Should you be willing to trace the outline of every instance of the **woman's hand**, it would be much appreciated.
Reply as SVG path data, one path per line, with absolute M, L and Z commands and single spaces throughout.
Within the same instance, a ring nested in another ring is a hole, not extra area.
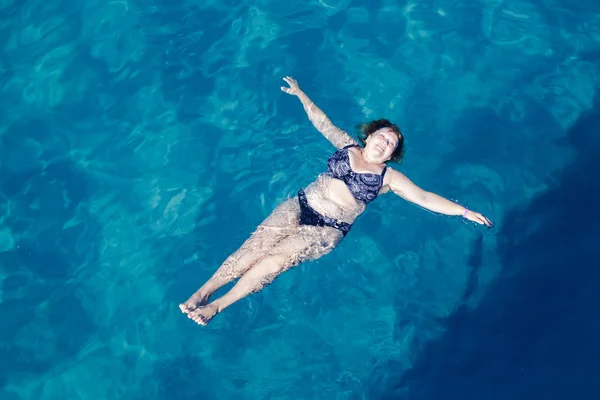
M 489 228 L 491 225 L 491 223 L 488 218 L 477 212 L 476 212 L 470 210 L 466 210 L 464 214 L 463 213 L 464 218 L 482 225 L 487 225 Z
M 281 89 L 282 91 L 291 95 L 298 95 L 302 92 L 297 82 L 294 78 L 293 78 L 289 76 L 283 78 L 283 80 L 287 83 L 288 83 L 289 87 L 286 87 L 282 86 Z

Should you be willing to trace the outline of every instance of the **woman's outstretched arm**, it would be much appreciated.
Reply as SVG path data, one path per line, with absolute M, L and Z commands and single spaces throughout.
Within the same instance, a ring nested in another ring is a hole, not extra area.
M 415 184 L 407 177 L 403 174 L 389 167 L 386 176 L 390 178 L 389 185 L 390 189 L 395 193 L 406 200 L 416 204 L 429 210 L 447 215 L 461 215 L 471 221 L 484 225 L 491 226 L 489 219 L 477 212 L 468 209 L 456 203 L 442 197 L 434 193 L 423 190 Z
M 309 119 L 318 131 L 322 133 L 333 145 L 339 149 L 345 146 L 357 143 L 345 131 L 335 126 L 327 116 L 300 88 L 296 80 L 291 77 L 285 77 L 284 80 L 290 87 L 281 87 L 281 90 L 288 94 L 297 96 L 300 100 Z

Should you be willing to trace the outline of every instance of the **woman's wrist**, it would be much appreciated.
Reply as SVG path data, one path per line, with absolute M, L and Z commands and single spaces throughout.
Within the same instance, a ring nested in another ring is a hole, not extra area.
M 295 94 L 300 100 L 303 104 L 307 104 L 312 102 L 308 96 L 300 89 L 299 88 Z

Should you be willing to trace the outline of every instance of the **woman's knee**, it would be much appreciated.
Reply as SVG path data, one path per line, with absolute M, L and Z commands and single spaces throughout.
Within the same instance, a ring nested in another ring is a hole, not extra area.
M 266 255 L 263 259 L 259 261 L 255 267 L 259 267 L 262 270 L 267 274 L 276 274 L 284 270 L 287 257 L 281 254 L 274 254 L 270 255 Z

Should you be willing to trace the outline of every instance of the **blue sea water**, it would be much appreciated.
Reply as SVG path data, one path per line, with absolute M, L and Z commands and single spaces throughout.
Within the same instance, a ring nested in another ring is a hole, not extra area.
M 2 0 L 0 10 L 0 399 L 521 399 L 592 399 L 600 397 L 600 322 L 600 218 L 596 209 L 600 201 L 600 3 L 588 0 L 574 2 L 505 0 L 461 1 L 322 0 L 314 1 L 118 1 Z M 482 229 L 456 218 L 430 214 L 388 193 L 372 203 L 341 244 L 329 255 L 286 272 L 264 290 L 235 304 L 204 328 L 183 317 L 178 308 L 277 205 L 322 172 L 333 148 L 309 123 L 299 102 L 278 89 L 290 74 L 338 126 L 349 130 L 362 121 L 385 116 L 401 126 L 406 138 L 406 159 L 398 168 L 419 185 L 481 212 L 494 220 L 494 229 Z

